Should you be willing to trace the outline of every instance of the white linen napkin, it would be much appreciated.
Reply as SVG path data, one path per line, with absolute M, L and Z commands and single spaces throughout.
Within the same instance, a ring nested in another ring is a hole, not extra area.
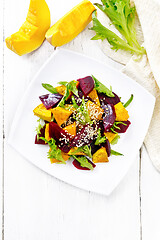
M 140 23 L 143 34 L 144 41 L 144 45 L 146 49 L 147 55 L 143 56 L 143 58 L 138 61 L 134 61 L 135 57 L 130 58 L 128 53 L 125 55 L 123 50 L 123 56 L 120 51 L 115 52 L 112 56 L 111 51 L 105 41 L 102 42 L 101 45 L 105 54 L 111 57 L 115 60 L 126 65 L 123 69 L 122 72 L 134 79 L 140 84 L 147 89 L 150 93 L 156 97 L 156 102 L 154 111 L 150 126 L 144 142 L 151 160 L 156 169 L 160 171 L 160 0 L 134 0 Z M 109 22 L 106 22 L 106 18 L 103 13 L 98 12 L 102 21 L 106 25 L 110 28 Z M 138 39 L 141 35 L 138 27 Z M 112 24 L 112 30 L 117 33 Z M 139 26 L 139 24 L 136 25 Z
M 132 59 L 128 62 L 122 71 L 129 76 L 134 79 L 144 87 L 152 94 L 156 97 L 156 102 L 154 111 L 150 126 L 144 142 L 151 160 L 156 169 L 160 171 L 160 88 L 159 90 L 160 84 L 160 13 L 160 1 L 152 0 L 134 0 L 136 7 L 144 38 L 144 44 L 147 52 L 147 56 L 144 56 L 141 60 L 137 62 Z

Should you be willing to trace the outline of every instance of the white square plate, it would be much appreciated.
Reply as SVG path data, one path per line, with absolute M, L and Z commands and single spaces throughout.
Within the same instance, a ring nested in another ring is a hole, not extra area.
M 32 163 L 41 169 L 55 177 L 80 188 L 99 193 L 109 195 L 126 174 L 134 160 L 138 151 L 142 144 L 151 120 L 155 102 L 155 98 L 137 83 L 123 74 L 113 69 L 102 63 L 95 60 L 68 50 L 61 49 L 56 51 L 40 70 L 29 86 L 17 110 L 13 123 L 9 137 L 9 144 Z M 48 92 L 42 87 L 41 83 L 48 83 L 55 86 L 58 81 L 68 81 L 84 77 L 92 74 L 99 80 L 108 87 L 112 86 L 114 92 L 118 94 L 122 99 L 122 103 L 128 100 L 131 94 L 135 95 L 132 103 L 128 108 L 131 124 L 127 132 L 121 135 L 121 138 L 117 145 L 112 146 L 113 149 L 124 154 L 124 157 L 116 156 L 111 156 L 109 159 L 109 163 L 99 163 L 93 171 L 85 171 L 76 169 L 69 160 L 66 165 L 60 164 L 51 164 L 47 156 L 48 146 L 36 145 L 34 144 L 35 136 L 35 129 L 37 125 L 37 118 L 33 113 L 33 109 L 40 103 L 39 96 Z

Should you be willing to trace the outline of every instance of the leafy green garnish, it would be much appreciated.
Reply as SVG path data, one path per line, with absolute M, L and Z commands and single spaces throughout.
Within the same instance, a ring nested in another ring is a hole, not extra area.
M 90 118 L 89 114 L 84 98 L 84 96 L 83 96 L 81 105 L 79 107 L 76 103 L 74 96 L 72 96 L 72 99 L 73 105 L 75 108 L 77 113 L 75 117 L 74 117 L 76 121 L 77 121 L 83 125 L 86 125 L 84 124 L 88 123 L 92 124 L 92 122 Z
M 58 93 L 56 89 L 57 88 L 55 88 L 51 85 L 50 84 L 42 83 L 42 86 L 47 90 L 53 94 Z
M 112 132 L 117 134 L 119 132 L 116 132 L 116 129 L 119 129 L 120 131 L 120 127 L 116 126 L 119 124 L 122 124 L 126 126 L 127 124 L 123 122 L 119 121 L 116 122 L 116 120 L 113 125 L 110 129 Z
M 98 128 L 98 133 L 97 138 L 95 142 L 95 145 L 98 145 L 102 143 L 106 142 L 106 138 L 104 135 L 102 138 L 101 134 L 101 130 L 99 129 Z
M 63 97 L 59 103 L 58 106 L 60 107 L 64 107 L 65 102 L 68 98 L 70 94 L 70 91 L 76 95 L 78 97 L 79 97 L 78 94 L 78 90 L 76 86 L 76 81 L 73 80 L 73 81 L 67 83 L 66 85 L 66 89 L 65 93 Z
M 79 147 L 71 154 L 74 155 L 80 152 L 82 152 L 89 157 L 92 158 L 91 149 L 92 148 L 87 145 L 84 146 L 80 147 Z
M 58 84 L 66 86 L 68 83 L 67 81 L 62 81 L 58 82 Z
M 49 139 L 49 141 L 44 138 L 45 137 L 40 137 L 40 139 L 41 139 L 46 142 L 47 142 L 50 147 L 50 151 L 48 153 L 48 158 L 51 159 L 53 158 L 59 161 L 64 164 L 66 164 L 66 163 L 62 156 L 62 151 L 57 147 L 56 142 L 52 137 L 50 141 Z
M 118 134 L 111 142 L 112 146 L 113 145 L 117 144 L 119 139 L 120 139 L 120 136 Z
M 39 139 L 39 135 L 41 134 L 41 130 L 44 126 L 45 125 L 45 121 L 44 120 L 40 118 L 40 119 L 37 120 L 38 124 L 39 123 L 35 130 L 37 134 L 37 142 Z
M 104 85 L 100 82 L 92 75 L 92 77 L 94 81 L 95 85 L 95 89 L 100 93 L 103 93 L 110 97 L 114 97 L 115 96 L 112 92 L 111 90 L 110 90 Z
M 72 99 L 73 107 L 76 109 L 80 108 L 79 107 L 76 102 L 74 96 L 72 96 L 71 99 Z
M 130 51 L 133 54 L 142 55 L 146 53 L 145 49 L 139 45 L 139 44 L 136 37 L 136 32 L 134 26 L 135 10 L 130 5 L 129 0 L 121 0 L 117 1 L 113 0 L 104 0 L 101 2 L 105 5 L 96 4 L 96 6 L 104 12 L 110 18 L 112 22 L 126 39 L 126 41 L 113 32 L 107 28 L 103 26 L 97 18 L 95 10 L 92 14 L 93 26 L 90 30 L 94 30 L 97 34 L 90 40 L 96 40 L 100 39 L 102 40 L 107 39 L 110 44 L 112 49 L 116 50 L 121 49 L 126 51 Z
M 84 167 L 85 167 L 91 170 L 93 170 L 94 169 L 92 165 L 88 160 L 87 158 L 83 156 L 79 157 L 78 157 L 74 155 L 73 154 L 73 158 L 77 160 L 83 168 Z
M 128 107 L 133 100 L 133 96 L 134 97 L 132 93 L 131 96 L 128 101 L 124 104 L 123 105 L 125 108 Z
M 111 155 L 121 156 L 125 156 L 123 154 L 113 150 L 111 150 Z

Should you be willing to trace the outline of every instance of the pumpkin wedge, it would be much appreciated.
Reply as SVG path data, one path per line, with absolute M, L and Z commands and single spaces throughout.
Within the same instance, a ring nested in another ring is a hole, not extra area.
M 84 0 L 73 8 L 53 25 L 46 33 L 46 38 L 53 46 L 58 47 L 56 46 L 61 46 L 69 42 L 77 36 L 89 23 L 92 19 L 92 13 L 95 9 L 95 8 L 91 2 L 87 0 Z
M 50 25 L 50 12 L 45 0 L 30 0 L 30 4 L 26 20 L 22 25 L 19 30 L 19 31 L 13 34 L 9 37 L 5 39 L 6 44 L 8 48 L 14 52 L 19 55 L 22 55 L 31 52 L 39 47 L 43 42 L 45 38 L 45 34 L 48 29 L 49 29 Z

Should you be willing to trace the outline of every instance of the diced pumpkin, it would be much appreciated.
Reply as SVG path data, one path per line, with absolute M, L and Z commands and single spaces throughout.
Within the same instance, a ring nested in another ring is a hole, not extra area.
M 127 111 L 121 102 L 117 103 L 114 107 L 115 107 L 116 118 L 116 121 L 127 121 L 129 117 L 128 111 Z
M 48 142 L 51 138 L 49 135 L 49 123 L 47 123 L 45 127 L 45 138 Z
M 76 122 L 74 122 L 74 123 L 69 125 L 62 129 L 66 131 L 74 137 L 76 134 Z
M 89 100 L 87 103 L 87 107 L 89 114 L 90 118 L 92 119 L 101 120 L 102 118 L 102 116 L 104 112 L 104 110 L 97 105 L 92 102 Z
M 73 147 L 75 148 L 71 148 L 71 149 L 68 153 L 68 155 L 73 155 L 73 154 L 73 152 L 75 156 L 76 155 L 86 155 L 82 152 L 79 152 L 74 153 L 74 152 L 79 148 L 77 147 Z
M 118 134 L 117 133 L 109 132 L 104 132 L 104 134 L 107 138 L 110 143 L 113 141 Z
M 94 163 L 105 162 L 109 162 L 108 157 L 106 150 L 106 149 L 107 148 L 103 147 L 101 148 L 93 154 L 93 161 Z
M 96 89 L 93 89 L 88 95 L 99 107 L 100 105 L 100 103 L 98 95 Z
M 61 86 L 57 86 L 56 89 L 59 94 L 64 95 L 66 90 L 66 86 L 62 85 Z
M 43 104 L 41 104 L 37 106 L 33 111 L 36 116 L 40 118 L 49 122 L 51 121 L 52 113 L 50 109 L 48 111 Z
M 66 162 L 68 160 L 70 156 L 67 154 L 63 152 L 60 153 L 62 153 L 62 157 Z M 52 158 L 51 160 L 50 158 L 51 163 L 56 163 L 61 162 L 56 159 Z
M 66 120 L 67 122 L 67 120 L 72 113 L 72 111 L 67 110 L 61 107 L 58 107 L 51 109 L 51 113 L 52 112 L 55 119 L 58 125 L 61 126 Z

